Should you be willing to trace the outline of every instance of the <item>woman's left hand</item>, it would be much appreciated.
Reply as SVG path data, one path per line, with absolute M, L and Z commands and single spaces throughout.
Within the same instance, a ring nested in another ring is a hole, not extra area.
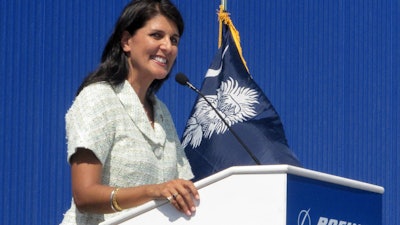
M 184 213 L 189 216 L 195 212 L 196 208 L 194 200 L 199 200 L 199 194 L 196 187 L 194 186 L 193 182 L 181 179 L 176 179 L 160 184 L 161 191 L 160 192 L 162 197 L 168 199 L 171 204 L 178 210 Z

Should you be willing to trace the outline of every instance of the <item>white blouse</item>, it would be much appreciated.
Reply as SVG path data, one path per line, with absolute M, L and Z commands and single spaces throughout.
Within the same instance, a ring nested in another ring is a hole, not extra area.
M 189 179 L 194 178 L 191 169 L 179 139 L 171 116 L 166 106 L 156 97 L 154 107 L 154 129 L 150 124 L 143 107 L 138 97 L 127 80 L 114 88 L 105 82 L 93 84 L 84 88 L 76 98 L 66 115 L 66 126 L 68 149 L 68 161 L 79 147 L 92 150 L 103 166 L 102 183 L 109 186 L 120 187 L 128 187 L 160 183 L 176 178 Z M 63 224 L 97 224 L 117 214 L 102 214 L 80 213 L 72 202 L 71 207 L 64 216 Z

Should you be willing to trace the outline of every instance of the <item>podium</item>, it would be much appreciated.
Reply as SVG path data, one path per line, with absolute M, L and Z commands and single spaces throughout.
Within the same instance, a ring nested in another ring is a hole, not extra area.
M 206 178 L 195 183 L 200 195 L 200 199 L 197 203 L 197 208 L 195 214 L 189 217 L 178 211 L 166 200 L 152 201 L 138 207 L 124 211 L 119 215 L 104 221 L 99 225 L 113 225 L 120 224 L 127 225 L 140 224 L 144 225 L 171 224 L 222 224 L 239 225 L 247 224 L 300 225 L 378 225 L 382 224 L 382 196 L 385 188 L 363 182 L 287 165 L 263 165 L 261 166 L 241 166 L 229 168 Z

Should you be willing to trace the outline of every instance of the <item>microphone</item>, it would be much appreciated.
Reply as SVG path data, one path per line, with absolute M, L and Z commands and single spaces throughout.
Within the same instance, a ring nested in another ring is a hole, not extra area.
M 180 72 L 181 73 L 176 74 L 175 78 L 176 82 L 177 82 L 182 85 L 187 86 L 201 96 L 207 103 L 216 113 L 236 139 L 246 151 L 257 165 L 261 165 L 260 161 L 257 158 L 248 147 L 237 134 L 223 117 L 220 113 L 198 89 L 192 84 L 190 82 L 187 76 L 184 74 Z
M 190 88 L 196 92 L 201 96 L 204 98 L 205 98 L 203 94 L 193 85 L 190 83 L 188 78 L 185 74 L 181 73 L 177 73 L 179 74 L 176 74 L 175 79 L 178 83 L 185 86 L 186 85 Z M 208 102 L 207 98 L 206 101 Z M 210 104 L 209 102 L 208 104 Z

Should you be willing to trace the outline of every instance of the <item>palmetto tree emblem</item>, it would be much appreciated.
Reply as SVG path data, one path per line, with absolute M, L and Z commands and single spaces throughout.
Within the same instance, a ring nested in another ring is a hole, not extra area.
M 255 107 L 258 103 L 258 93 L 256 90 L 246 87 L 241 87 L 238 82 L 231 77 L 227 81 L 221 82 L 221 86 L 217 91 L 217 95 L 207 95 L 205 96 L 224 118 L 230 126 L 232 126 L 237 123 L 245 121 L 252 118 L 257 115 Z M 228 128 L 222 120 L 218 116 L 216 112 L 209 106 L 205 100 L 200 98 L 194 108 L 194 112 L 187 123 L 182 144 L 185 147 L 190 144 L 194 148 L 198 147 L 204 138 L 209 138 L 214 134 L 222 134 L 226 132 Z

